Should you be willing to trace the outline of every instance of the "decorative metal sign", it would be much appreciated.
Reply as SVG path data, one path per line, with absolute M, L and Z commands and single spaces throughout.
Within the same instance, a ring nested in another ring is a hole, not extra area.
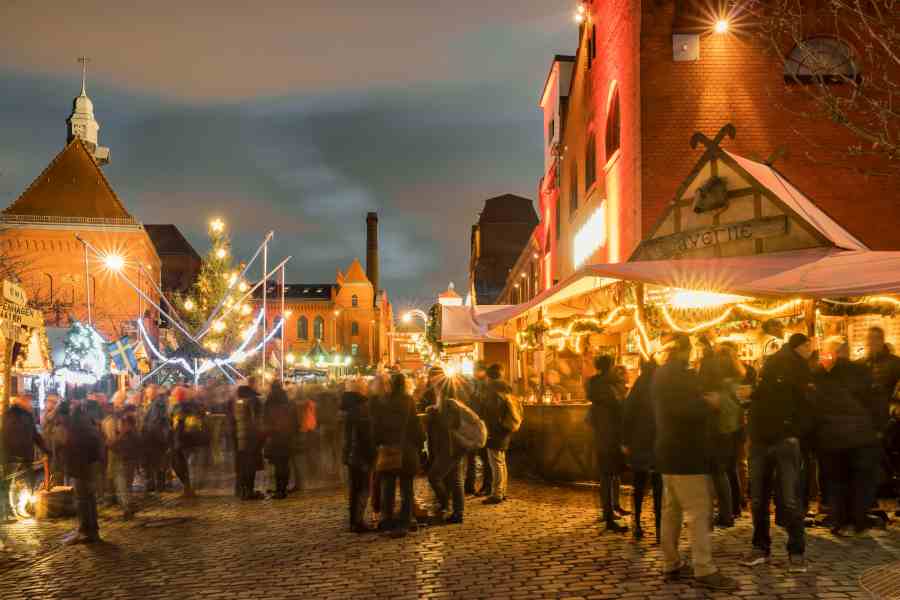
M 786 215 L 767 217 L 716 226 L 693 229 L 645 241 L 640 250 L 641 258 L 647 260 L 663 259 L 673 257 L 696 250 L 719 246 L 733 242 L 771 238 L 787 234 L 788 220 Z

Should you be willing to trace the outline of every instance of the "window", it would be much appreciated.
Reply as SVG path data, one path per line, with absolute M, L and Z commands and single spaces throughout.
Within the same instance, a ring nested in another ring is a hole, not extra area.
M 358 336 L 359 334 L 359 326 L 358 322 L 354 321 L 351 324 L 351 336 Z
M 555 210 L 555 238 L 558 242 L 561 234 L 561 198 L 557 197 L 556 201 Z
M 351 354 L 352 356 L 356 356 L 358 355 L 358 351 L 359 349 L 358 344 L 351 344 Z
M 587 42 L 587 65 L 589 70 L 592 66 L 593 62 L 596 58 L 596 25 L 592 25 Z
M 354 294 L 351 298 L 351 306 L 355 308 L 356 306 L 357 308 L 359 304 L 359 300 L 358 295 Z
M 548 146 L 552 146 L 554 141 L 555 133 L 555 119 L 551 119 L 548 125 L 548 132 L 547 134 L 548 138 L 547 142 Z
M 606 153 L 605 158 L 607 162 L 612 158 L 616 151 L 620 148 L 621 139 L 620 107 L 618 89 L 614 86 L 608 106 L 606 124 L 605 147 Z
M 308 320 L 306 316 L 302 316 L 298 319 L 297 326 L 297 335 L 298 339 L 303 340 L 308 340 L 309 336 L 308 325 Z
M 572 162 L 572 165 L 570 191 L 569 212 L 570 219 L 578 209 L 578 172 L 577 163 Z
M 586 152 L 586 162 L 585 167 L 586 171 L 585 176 L 585 187 L 587 191 L 596 182 L 596 150 L 595 135 L 591 132 L 587 143 Z
M 785 61 L 784 72 L 785 81 L 789 83 L 840 83 L 859 78 L 859 70 L 854 60 L 851 48 L 841 40 L 831 37 L 814 37 L 805 40 L 794 47 Z
M 324 328 L 325 324 L 324 320 L 321 316 L 317 316 L 314 321 L 314 329 L 313 333 L 314 337 L 317 341 L 322 341 L 324 338 Z

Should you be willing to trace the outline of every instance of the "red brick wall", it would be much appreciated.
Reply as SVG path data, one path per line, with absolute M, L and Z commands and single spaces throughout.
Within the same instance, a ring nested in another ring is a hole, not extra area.
M 702 148 L 690 149 L 689 138 L 697 130 L 712 138 L 724 124 L 731 122 L 737 129 L 737 139 L 723 143 L 724 148 L 750 158 L 765 159 L 781 145 L 789 152 L 774 164 L 794 185 L 851 232 L 875 249 L 900 249 L 900 233 L 895 225 L 900 215 L 900 176 L 889 177 L 866 175 L 850 167 L 848 160 L 837 160 L 822 148 L 842 148 L 859 142 L 850 133 L 820 117 L 814 120 L 801 119 L 784 107 L 801 109 L 807 106 L 795 89 L 784 84 L 782 68 L 778 58 L 766 54 L 748 34 L 703 35 L 699 62 L 675 62 L 672 58 L 673 3 L 642 2 L 640 52 L 640 114 L 630 113 L 629 118 L 641 118 L 641 151 L 642 233 L 649 236 L 656 221 L 702 153 Z M 629 2 L 594 3 L 607 11 Z M 609 19 L 604 13 L 599 20 Z

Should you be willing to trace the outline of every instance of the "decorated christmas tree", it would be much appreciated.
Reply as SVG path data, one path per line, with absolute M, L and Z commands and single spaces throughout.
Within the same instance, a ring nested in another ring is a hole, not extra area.
M 208 332 L 201 340 L 203 350 L 219 355 L 231 353 L 242 342 L 249 333 L 257 312 L 250 297 L 246 297 L 249 290 L 249 284 L 239 276 L 243 266 L 234 264 L 230 242 L 224 223 L 221 219 L 214 219 L 209 226 L 210 248 L 203 259 L 197 280 L 190 292 L 176 301 L 176 308 L 189 330 L 196 334 L 208 327 Z M 180 335 L 179 340 L 183 347 L 192 346 Z M 213 321 L 208 323 L 210 316 L 222 304 Z
M 56 375 L 62 377 L 66 382 L 78 385 L 92 385 L 107 374 L 109 370 L 109 358 L 106 353 L 103 339 L 92 326 L 76 320 L 67 333 L 64 343 L 64 358 L 62 364 L 57 367 Z

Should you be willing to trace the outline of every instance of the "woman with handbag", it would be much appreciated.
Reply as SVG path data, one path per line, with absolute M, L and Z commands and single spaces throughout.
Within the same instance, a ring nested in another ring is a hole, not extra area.
M 413 481 L 419 466 L 419 451 L 424 441 L 424 432 L 416 413 L 414 400 L 406 391 L 406 378 L 400 372 L 391 377 L 390 391 L 380 397 L 371 399 L 372 440 L 376 447 L 375 468 L 381 479 L 381 528 L 389 532 L 392 537 L 405 537 L 412 525 Z M 394 515 L 395 493 L 399 483 L 401 497 L 400 515 Z

